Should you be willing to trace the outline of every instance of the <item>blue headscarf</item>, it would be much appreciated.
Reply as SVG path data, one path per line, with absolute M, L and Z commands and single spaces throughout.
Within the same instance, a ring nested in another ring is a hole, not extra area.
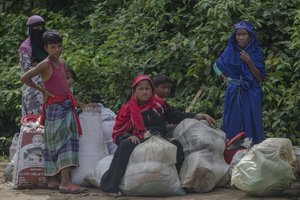
M 247 65 L 240 57 L 240 53 L 242 49 L 239 47 L 236 41 L 236 33 L 237 29 L 245 29 L 250 34 L 251 38 L 249 42 L 243 50 L 247 52 L 256 68 L 259 70 L 263 79 L 265 78 L 265 66 L 264 62 L 263 53 L 256 35 L 254 31 L 254 27 L 251 22 L 245 21 L 241 21 L 234 25 L 234 31 L 231 36 L 228 42 L 228 46 L 219 58 L 216 63 L 225 76 L 229 77 L 232 79 L 243 80 L 252 83 L 256 83 L 257 81 L 249 69 Z

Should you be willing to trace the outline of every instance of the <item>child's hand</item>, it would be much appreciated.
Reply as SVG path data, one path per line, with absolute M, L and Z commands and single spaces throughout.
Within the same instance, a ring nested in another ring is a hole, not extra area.
M 216 126 L 216 122 L 214 118 L 213 118 L 207 114 L 200 113 L 198 114 L 197 114 L 194 118 L 198 120 L 206 120 L 209 124 L 211 127 L 215 127 Z
M 47 90 L 45 90 L 47 89 L 43 90 L 42 94 L 43 92 L 44 102 L 46 102 L 49 96 L 53 97 L 56 95 L 54 95 Z

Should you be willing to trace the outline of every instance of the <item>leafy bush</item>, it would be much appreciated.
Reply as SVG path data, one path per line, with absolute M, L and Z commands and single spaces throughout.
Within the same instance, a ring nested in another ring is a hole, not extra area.
M 253 22 L 256 27 L 256 31 L 264 51 L 267 73 L 267 77 L 262 86 L 265 93 L 264 100 L 264 113 L 265 132 L 267 137 L 290 137 L 295 144 L 300 144 L 300 105 L 299 101 L 300 53 L 300 0 L 277 0 L 273 1 L 247 0 L 228 1 L 218 0 L 214 1 L 204 0 L 197 1 L 191 0 L 169 0 L 161 1 L 151 0 L 129 1 L 100 1 L 90 0 L 83 3 L 79 1 L 53 2 L 39 0 L 33 5 L 25 0 L 23 6 L 24 10 L 16 9 L 7 10 L 0 14 L 0 33 L 1 37 L 0 62 L 1 66 L 0 71 L 1 76 L 0 93 L 0 130 L 7 137 L 17 131 L 17 127 L 20 116 L 21 88 L 17 51 L 21 41 L 25 39 L 26 28 L 25 23 L 31 13 L 39 14 L 45 17 L 48 27 L 60 30 L 64 36 L 64 51 L 62 56 L 70 66 L 74 68 L 79 78 L 75 90 L 77 97 L 83 102 L 100 101 L 117 112 L 120 107 L 127 101 L 131 94 L 130 84 L 134 76 L 143 73 L 151 75 L 162 74 L 168 75 L 175 80 L 174 96 L 168 100 L 179 109 L 188 109 L 194 112 L 207 112 L 221 121 L 222 116 L 225 85 L 213 72 L 212 65 L 225 48 L 234 23 L 242 19 L 247 19 Z

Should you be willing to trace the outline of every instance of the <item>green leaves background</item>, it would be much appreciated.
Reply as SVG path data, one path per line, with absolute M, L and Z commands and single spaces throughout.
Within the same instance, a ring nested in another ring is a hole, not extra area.
M 143 73 L 151 75 L 162 74 L 168 75 L 175 80 L 173 96 L 167 100 L 182 110 L 188 108 L 195 112 L 207 112 L 216 118 L 220 123 L 222 116 L 225 85 L 213 72 L 212 65 L 225 48 L 234 23 L 242 19 L 246 19 L 254 23 L 258 37 L 264 50 L 267 74 L 267 79 L 262 85 L 265 93 L 264 100 L 264 114 L 265 132 L 267 137 L 290 137 L 296 145 L 300 143 L 300 99 L 299 95 L 300 89 L 300 36 L 300 0 L 239 0 L 233 1 L 217 0 L 213 1 L 205 0 L 132 0 L 128 1 L 114 0 L 107 1 L 87 0 L 83 2 L 77 0 L 59 1 L 30 1 L 26 0 L 20 1 L 15 0 L 3 7 L 0 16 L 0 75 L 0 133 L 4 138 L 9 140 L 11 135 L 18 130 L 18 124 L 20 117 L 21 90 L 20 75 L 17 53 L 18 47 L 25 38 L 27 29 L 25 23 L 30 14 L 40 14 L 47 20 L 47 28 L 58 29 L 64 36 L 64 51 L 62 56 L 70 66 L 74 68 L 79 78 L 75 88 L 75 92 L 80 100 L 85 102 L 100 101 L 117 112 L 120 107 L 127 101 L 131 94 L 130 84 L 132 79 L 137 75 Z M 201 92 L 193 105 L 191 103 L 197 92 Z

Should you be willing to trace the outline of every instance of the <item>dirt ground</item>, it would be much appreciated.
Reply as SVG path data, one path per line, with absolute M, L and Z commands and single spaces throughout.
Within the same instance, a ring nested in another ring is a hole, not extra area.
M 269 197 L 258 197 L 252 196 L 241 191 L 236 189 L 230 188 L 222 188 L 216 189 L 208 193 L 189 193 L 185 196 L 169 197 L 131 197 L 125 196 L 116 198 L 112 197 L 109 197 L 101 192 L 98 188 L 89 188 L 89 192 L 84 194 L 61 194 L 56 190 L 42 189 L 38 189 L 16 190 L 12 189 L 10 182 L 5 182 L 3 175 L 3 170 L 6 166 L 6 162 L 0 161 L 0 200 L 108 200 L 112 199 L 125 200 L 158 200 L 156 199 L 170 200 L 233 200 L 239 199 L 246 200 L 287 200 L 285 199 L 294 200 L 300 200 L 300 182 L 295 182 L 291 187 L 291 188 L 279 196 Z

